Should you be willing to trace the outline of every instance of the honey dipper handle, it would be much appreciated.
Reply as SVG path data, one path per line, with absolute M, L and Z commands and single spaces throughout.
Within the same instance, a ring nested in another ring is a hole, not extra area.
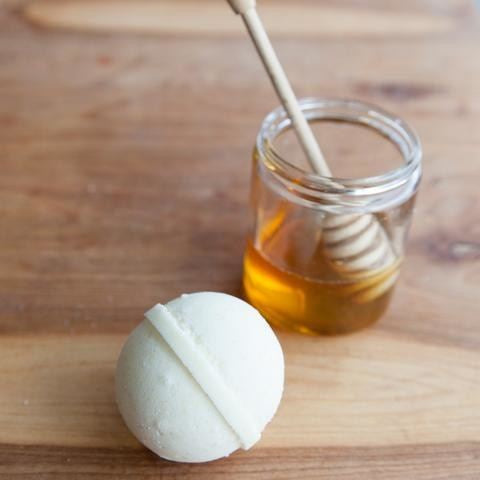
M 248 11 L 246 10 L 255 9 L 256 7 L 256 0 L 227 0 L 230 5 L 235 12 L 235 13 L 243 15 Z
M 290 118 L 299 141 L 313 171 L 323 176 L 330 177 L 331 173 L 313 133 L 306 119 L 301 110 L 296 97 L 270 41 L 255 7 L 255 0 L 228 0 L 234 11 L 241 15 L 251 38 L 261 59 L 278 96 Z

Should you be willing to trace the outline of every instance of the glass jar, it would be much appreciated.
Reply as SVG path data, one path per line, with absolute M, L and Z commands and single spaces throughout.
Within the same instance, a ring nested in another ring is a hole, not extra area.
M 317 137 L 322 148 L 327 144 L 326 157 L 332 171 L 339 171 L 343 158 L 347 172 L 357 172 L 359 166 L 381 168 L 376 174 L 354 178 L 327 178 L 310 171 L 302 164 L 303 154 L 283 153 L 286 135 L 292 137 L 291 146 L 295 143 L 291 122 L 283 108 L 277 108 L 266 117 L 258 135 L 254 151 L 251 190 L 252 225 L 244 260 L 244 288 L 247 298 L 273 325 L 310 334 L 340 334 L 360 329 L 378 320 L 389 304 L 402 261 L 416 194 L 421 176 L 421 146 L 416 134 L 400 119 L 372 105 L 349 100 L 311 98 L 300 101 L 302 110 L 314 129 L 318 131 Z M 394 151 L 399 163 L 393 168 L 383 166 L 386 157 Z M 363 138 L 375 135 L 376 146 Z M 356 162 L 350 161 L 356 154 Z

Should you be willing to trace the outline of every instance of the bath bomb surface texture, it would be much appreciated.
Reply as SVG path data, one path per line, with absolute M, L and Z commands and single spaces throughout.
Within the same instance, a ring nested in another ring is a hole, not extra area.
M 119 357 L 116 373 L 116 396 L 119 409 L 128 427 L 140 442 L 163 458 L 183 462 L 204 462 L 227 456 L 238 448 L 248 449 L 259 440 L 261 433 L 276 411 L 282 395 L 284 379 L 284 362 L 281 347 L 271 328 L 256 309 L 238 298 L 221 293 L 201 292 L 182 296 L 164 305 L 158 304 L 146 313 L 144 321 L 131 333 Z

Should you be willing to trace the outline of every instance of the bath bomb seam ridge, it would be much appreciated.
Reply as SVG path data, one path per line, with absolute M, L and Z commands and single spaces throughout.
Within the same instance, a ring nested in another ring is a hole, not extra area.
M 208 350 L 206 350 L 194 333 L 179 319 L 174 315 L 164 305 L 158 304 L 145 313 L 145 317 L 158 332 L 186 368 L 236 435 L 243 449 L 247 450 L 258 441 L 261 435 L 250 414 L 243 406 L 241 401 L 233 390 L 227 384 L 216 366 L 216 362 Z

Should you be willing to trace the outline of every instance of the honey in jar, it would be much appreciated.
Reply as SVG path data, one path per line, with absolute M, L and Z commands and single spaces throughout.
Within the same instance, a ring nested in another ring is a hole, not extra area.
M 400 260 L 395 261 L 387 267 L 373 271 L 366 271 L 347 276 L 338 271 L 325 256 L 321 240 L 308 259 L 303 255 L 308 248 L 295 234 L 295 223 L 289 225 L 283 225 L 267 236 L 262 236 L 262 243 L 256 248 L 251 240 L 247 243 L 244 261 L 244 289 L 248 300 L 275 326 L 296 330 L 303 333 L 339 334 L 359 329 L 376 321 L 385 311 L 389 303 L 397 276 Z

